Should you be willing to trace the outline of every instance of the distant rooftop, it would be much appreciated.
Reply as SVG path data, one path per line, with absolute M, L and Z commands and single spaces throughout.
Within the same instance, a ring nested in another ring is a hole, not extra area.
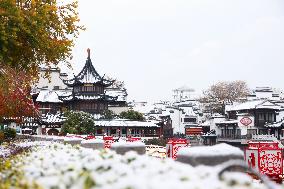
M 183 91 L 184 93 L 184 91 L 189 92 L 194 92 L 195 90 L 194 89 L 189 87 L 185 85 L 181 87 L 173 90 L 175 92 L 179 91 Z

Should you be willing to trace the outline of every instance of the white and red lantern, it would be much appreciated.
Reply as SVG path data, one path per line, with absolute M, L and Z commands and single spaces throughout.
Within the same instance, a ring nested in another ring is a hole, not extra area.
M 112 143 L 114 143 L 114 140 L 112 136 L 105 136 L 103 137 L 104 143 L 104 147 L 106 148 L 110 148 Z
M 187 140 L 185 139 L 170 139 L 167 144 L 166 147 L 167 157 L 170 158 L 174 159 L 178 158 L 176 157 L 177 153 L 180 148 L 189 146 L 189 144 Z
M 279 143 L 277 142 L 248 142 L 249 146 L 245 149 L 245 159 L 249 166 L 256 169 L 257 170 L 261 173 L 266 175 L 272 179 L 277 181 L 281 180 L 282 174 L 283 176 L 283 159 L 282 157 L 283 153 L 283 149 L 279 147 Z

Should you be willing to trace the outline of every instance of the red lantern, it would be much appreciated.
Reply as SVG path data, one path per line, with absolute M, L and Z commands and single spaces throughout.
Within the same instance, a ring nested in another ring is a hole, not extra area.
M 106 148 L 110 148 L 112 143 L 114 142 L 114 140 L 112 136 L 105 136 L 103 137 L 104 143 L 104 147 Z

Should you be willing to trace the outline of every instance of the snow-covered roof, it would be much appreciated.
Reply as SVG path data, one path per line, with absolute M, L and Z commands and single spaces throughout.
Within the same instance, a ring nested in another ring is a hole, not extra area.
M 117 101 L 126 101 L 127 94 L 126 90 L 121 89 L 117 88 L 106 88 L 106 92 L 105 94 L 112 97 L 117 97 Z
M 157 125 L 156 122 L 150 121 L 139 121 L 121 120 L 99 120 L 94 122 L 96 126 L 109 127 L 161 127 Z
M 193 107 L 183 107 L 180 109 L 182 109 L 186 116 L 192 116 L 196 117 L 198 115 L 194 112 Z
M 65 94 L 66 96 L 66 91 L 62 91 L 48 90 L 40 90 L 40 91 L 36 100 L 38 102 L 43 102 L 58 103 L 62 103 L 61 99 L 60 101 L 58 97 L 59 96 Z
M 91 60 L 90 55 L 90 51 L 88 48 L 88 56 L 85 64 L 83 68 L 79 73 L 79 74 L 72 79 L 68 80 L 63 80 L 64 83 L 68 86 L 72 86 L 77 83 L 81 83 L 90 84 L 99 83 L 103 85 L 108 86 L 112 85 L 113 81 L 108 80 L 103 77 L 100 76 L 94 67 Z
M 238 120 L 221 120 L 219 121 L 214 122 L 217 124 L 238 124 Z
M 133 106 L 133 110 L 136 111 L 137 111 L 144 114 L 151 113 L 149 112 L 155 108 L 153 105 L 147 104 L 135 104 L 137 105 Z
M 218 113 L 215 113 L 210 117 L 215 118 L 225 118 L 225 116 Z
M 194 92 L 195 90 L 185 85 L 183 86 L 173 90 L 174 91 L 183 91 L 190 92 Z
M 69 101 L 74 99 L 85 100 L 97 100 L 102 99 L 110 101 L 116 101 L 117 99 L 117 97 L 114 97 L 102 94 L 95 95 L 91 94 L 87 95 L 89 94 L 76 94 L 73 96 L 70 92 L 69 95 L 60 95 L 60 99 L 64 101 Z M 68 94 L 67 92 L 66 94 Z
M 209 127 L 211 125 L 209 120 L 206 120 L 206 121 L 200 124 L 200 126 L 205 127 Z
M 256 92 L 273 92 L 273 89 L 270 87 L 255 87 L 257 88 L 253 91 Z
M 41 121 L 47 124 L 57 123 L 61 123 L 65 121 L 66 118 L 60 113 L 56 114 L 47 114 L 44 116 L 43 116 L 41 120 L 43 120 Z
M 277 122 L 272 123 L 268 123 L 263 126 L 267 127 L 272 127 L 276 128 L 279 127 L 284 126 L 284 119 L 281 120 Z
M 281 106 L 278 105 L 270 102 L 266 100 L 252 100 L 254 101 L 249 101 L 239 104 L 227 109 L 227 111 L 237 111 L 242 110 L 259 109 L 272 109 L 277 110 L 281 109 Z

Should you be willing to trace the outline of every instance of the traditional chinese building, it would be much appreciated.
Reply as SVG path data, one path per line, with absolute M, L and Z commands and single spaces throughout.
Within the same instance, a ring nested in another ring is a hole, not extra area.
M 95 122 L 95 126 L 96 130 L 95 135 L 97 136 L 101 136 L 105 135 L 117 137 L 161 137 L 162 133 L 161 129 L 163 129 L 154 121 L 137 121 L 122 119 L 117 119 L 115 120 L 99 120 Z
M 284 111 L 283 107 L 279 105 L 268 100 L 252 100 L 254 101 L 249 101 L 226 108 L 227 115 L 223 117 L 219 118 L 214 118 L 214 128 L 210 128 L 215 130 L 218 137 L 218 142 L 239 143 L 245 143 L 245 141 L 250 139 L 254 136 L 259 135 L 274 135 L 277 139 L 281 139 L 283 137 L 282 122 L 284 115 Z
M 90 56 L 90 51 L 88 48 L 88 56 L 85 65 L 79 74 L 73 78 L 68 80 L 63 80 L 63 83 L 72 89 L 71 94 L 59 96 L 59 98 L 64 104 L 67 109 L 78 111 L 82 111 L 87 112 L 93 114 L 98 114 L 103 112 L 103 111 L 108 109 L 108 103 L 116 101 L 117 97 L 110 96 L 105 93 L 105 89 L 113 84 L 114 81 L 106 79 L 100 76 L 93 66 Z

